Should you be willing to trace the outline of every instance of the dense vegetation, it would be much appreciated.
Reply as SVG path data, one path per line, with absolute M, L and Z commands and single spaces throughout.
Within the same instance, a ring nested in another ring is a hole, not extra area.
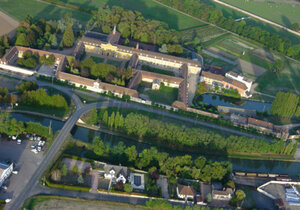
M 6 52 L 11 46 L 11 45 L 10 41 L 11 42 L 8 36 L 6 35 L 2 36 L 0 38 L 0 58 L 2 58 Z
M 31 52 L 27 51 L 23 53 L 22 58 L 19 58 L 17 62 L 18 66 L 27 68 L 31 69 L 35 68 L 38 60 L 38 55 L 36 54 L 32 54 Z
M 111 128 L 117 129 L 122 131 L 129 135 L 138 137 L 140 139 L 149 139 L 164 144 L 171 145 L 175 147 L 184 147 L 201 150 L 207 152 L 213 152 L 218 151 L 224 153 L 265 154 L 274 154 L 291 155 L 295 153 L 297 149 L 297 144 L 293 144 L 292 142 L 274 141 L 272 144 L 262 139 L 257 139 L 240 136 L 232 136 L 226 137 L 214 132 L 211 132 L 204 129 L 196 128 L 190 128 L 172 123 L 168 123 L 158 120 L 149 118 L 148 116 L 141 114 L 130 113 L 125 116 L 121 115 L 118 111 L 117 113 L 113 112 L 109 115 L 108 111 L 100 111 L 97 117 L 97 112 L 95 112 L 91 115 L 89 123 L 92 124 L 101 123 Z
M 47 21 L 43 19 L 37 20 L 34 19 L 29 15 L 21 22 L 17 29 L 17 34 L 16 41 L 15 45 L 20 46 L 35 48 L 41 49 L 45 48 L 46 49 L 53 48 L 55 49 L 59 47 L 62 48 L 63 46 L 68 47 L 72 46 L 75 38 L 74 39 L 73 29 L 78 33 L 82 26 L 72 18 L 70 14 L 66 14 L 64 18 L 58 21 Z M 61 39 L 61 34 L 63 34 L 63 38 Z
M 90 26 L 95 22 L 95 27 L 100 29 L 103 33 L 109 33 L 116 24 L 118 29 L 122 37 L 126 39 L 126 43 L 129 43 L 129 39 L 133 39 L 142 42 L 155 44 L 159 45 L 177 43 L 178 41 L 178 33 L 174 30 L 170 30 L 167 24 L 156 20 L 145 19 L 140 12 L 136 11 L 126 10 L 120 7 L 114 7 L 110 8 L 100 8 L 97 13 L 90 22 Z M 168 45 L 168 50 L 172 51 L 172 53 L 181 53 L 182 49 L 175 46 Z
M 278 116 L 284 118 L 290 119 L 291 118 L 295 115 L 295 117 L 299 117 L 300 115 L 300 110 L 299 101 L 300 99 L 298 95 L 294 94 L 291 92 L 278 92 L 275 99 L 272 103 L 271 112 L 272 115 Z
M 271 49 L 275 50 L 293 58 L 300 60 L 300 45 L 292 46 L 291 41 L 285 37 L 281 37 L 275 34 L 271 34 L 267 31 L 259 27 L 255 26 L 247 25 L 244 20 L 237 22 L 231 17 L 227 18 L 223 15 L 221 11 L 215 8 L 209 4 L 205 2 L 197 0 L 158 0 L 158 1 L 191 15 L 207 21 L 228 30 L 238 34 L 256 41 Z
M 68 109 L 68 104 L 65 98 L 58 94 L 52 95 L 53 96 L 48 95 L 44 89 L 39 89 L 37 90 L 25 91 L 22 96 L 21 99 L 20 104 L 34 108 L 35 107 L 41 108 L 42 107 L 45 109 L 54 109 L 67 111 Z
M 125 85 L 131 77 L 132 73 L 131 68 L 117 68 L 116 66 L 108 64 L 101 63 L 97 63 L 92 59 L 94 58 L 89 58 L 85 60 L 80 62 L 75 60 L 74 57 L 68 57 L 69 64 L 68 66 L 69 72 L 75 74 L 79 74 L 84 77 L 88 77 L 94 79 L 99 79 L 106 82 L 119 85 L 121 86 L 125 86 Z
M 27 132 L 32 134 L 36 134 L 43 137 L 48 138 L 52 138 L 53 136 L 52 130 L 47 127 L 41 125 L 37 123 L 29 122 L 24 123 L 15 119 L 10 119 L 10 114 L 5 112 L 0 112 L 0 132 L 1 134 L 5 134 L 10 136 L 15 135 L 19 135 L 23 133 L 23 132 Z
M 8 92 L 9 92 L 7 88 L 0 88 L 0 105 L 5 104 L 15 104 L 17 101 L 17 96 L 14 94 L 8 94 Z
M 115 163 L 116 164 L 120 163 L 123 165 L 133 166 L 145 170 L 150 170 L 151 174 L 156 173 L 160 173 L 165 174 L 169 177 L 169 181 L 176 184 L 176 177 L 199 179 L 203 181 L 222 180 L 226 174 L 231 173 L 233 167 L 227 162 L 215 162 L 207 161 L 205 157 L 200 156 L 193 161 L 190 155 L 170 157 L 168 153 L 162 152 L 158 152 L 156 148 L 152 147 L 148 149 L 144 149 L 142 152 L 138 153 L 135 146 L 127 147 L 121 142 L 111 148 L 107 144 L 107 147 L 99 137 L 95 137 L 93 143 L 93 149 L 95 154 L 99 156 Z

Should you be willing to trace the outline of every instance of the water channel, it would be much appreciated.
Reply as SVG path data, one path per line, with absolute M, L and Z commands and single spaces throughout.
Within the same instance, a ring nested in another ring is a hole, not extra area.
M 251 110 L 255 110 L 259 112 L 265 112 L 266 110 L 270 111 L 271 107 L 271 103 L 256 101 L 246 100 L 242 99 L 238 99 L 230 97 L 223 96 L 212 94 L 201 94 L 203 95 L 199 96 L 199 101 L 201 101 L 205 104 L 215 106 L 225 106 L 239 108 L 247 109 Z
M 292 176 L 300 175 L 300 162 L 295 162 L 272 160 L 254 160 L 234 158 L 230 158 L 223 156 L 215 156 L 211 155 L 206 157 L 211 160 L 226 161 L 231 162 L 233 166 L 233 170 L 242 171 L 246 171 L 266 173 L 275 173 L 288 174 Z M 120 141 L 123 141 L 125 145 L 130 146 L 135 144 L 138 151 L 151 147 L 149 144 L 141 142 L 135 141 L 126 137 L 122 137 L 112 134 L 105 132 L 96 131 L 81 127 L 75 126 L 71 132 L 74 138 L 86 142 L 92 142 L 94 136 L 100 136 L 103 140 L 105 144 L 109 144 L 112 146 L 116 144 Z M 49 126 L 51 120 L 51 127 L 54 132 L 62 128 L 64 123 L 56 120 L 52 120 L 47 118 L 34 116 L 25 114 L 11 113 L 12 117 L 25 122 L 30 121 L 38 122 L 45 126 Z M 171 155 L 184 155 L 184 152 L 179 152 L 169 149 L 158 147 L 158 150 L 167 152 Z M 192 155 L 197 157 L 197 154 Z

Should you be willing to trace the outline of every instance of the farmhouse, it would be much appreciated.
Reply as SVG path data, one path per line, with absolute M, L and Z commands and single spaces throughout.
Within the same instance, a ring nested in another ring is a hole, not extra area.
M 127 167 L 119 166 L 115 165 L 105 164 L 104 169 L 104 178 L 106 179 L 110 179 L 114 182 L 118 182 L 122 181 L 124 184 L 128 181 L 129 171 Z
M 0 163 L 0 188 L 4 182 L 11 174 L 13 170 L 13 166 L 12 162 L 11 164 L 8 164 Z
M 176 187 L 177 193 L 177 195 L 179 198 L 187 200 L 189 198 L 193 199 L 195 195 L 195 192 L 193 187 L 192 186 L 188 186 L 179 184 L 177 184 L 177 189 Z
M 203 71 L 200 78 L 200 82 L 204 82 L 211 87 L 214 88 L 217 86 L 220 88 L 230 89 L 234 89 L 238 91 L 239 94 L 243 97 L 251 97 L 249 90 L 251 89 L 252 82 L 249 88 L 248 86 L 247 88 L 246 84 L 240 81 L 233 79 L 231 78 L 233 77 L 227 77 L 219 74 L 215 74 L 210 72 L 207 72 Z

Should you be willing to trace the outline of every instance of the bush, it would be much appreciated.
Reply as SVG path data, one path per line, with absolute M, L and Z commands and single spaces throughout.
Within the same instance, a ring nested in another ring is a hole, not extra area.
M 133 191 L 133 187 L 129 184 L 127 182 L 124 186 L 124 191 L 128 193 L 131 193 Z

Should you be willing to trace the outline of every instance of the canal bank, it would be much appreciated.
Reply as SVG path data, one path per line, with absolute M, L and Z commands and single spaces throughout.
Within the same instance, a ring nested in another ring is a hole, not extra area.
M 300 162 L 285 161 L 279 160 L 256 160 L 236 158 L 212 155 L 205 155 L 209 160 L 218 161 L 227 161 L 231 162 L 233 166 L 233 170 L 238 171 L 243 171 L 265 173 L 269 173 L 288 174 L 291 176 L 298 176 L 300 173 Z M 100 136 L 104 143 L 114 147 L 119 141 L 125 142 L 123 143 L 128 146 L 135 145 L 138 151 L 140 151 L 146 148 L 150 148 L 151 144 L 146 143 L 137 141 L 134 141 L 130 138 L 120 135 L 116 135 L 112 132 L 98 131 L 86 128 L 75 126 L 72 130 L 71 135 L 72 133 L 73 138 L 86 142 L 91 143 L 95 136 Z M 41 117 L 18 113 L 11 113 L 12 117 L 25 122 L 31 121 L 40 123 L 45 126 L 51 125 L 51 129 L 55 132 L 63 127 L 64 122 Z M 173 149 L 166 149 L 161 147 L 157 147 L 158 151 L 167 152 L 171 155 L 183 155 L 186 153 L 172 150 Z M 193 155 L 196 156 L 196 154 Z

